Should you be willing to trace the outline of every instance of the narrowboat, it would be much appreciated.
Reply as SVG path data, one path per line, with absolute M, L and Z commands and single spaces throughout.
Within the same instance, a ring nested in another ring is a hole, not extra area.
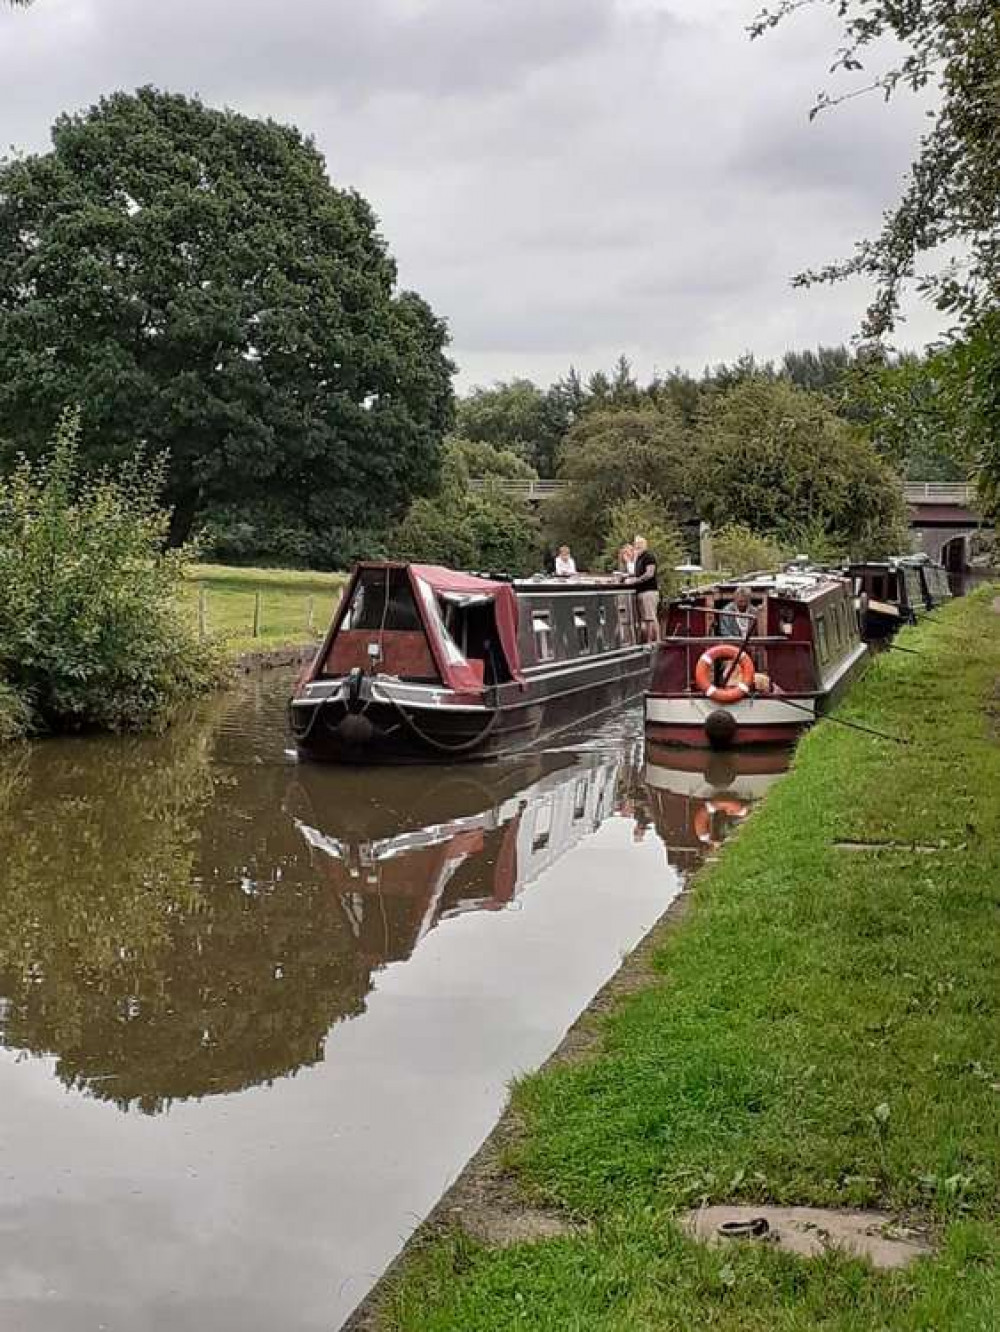
M 380 562 L 360 564 L 355 570 L 324 642 L 297 686 L 290 705 L 291 725 L 298 754 L 305 759 L 353 763 L 449 762 L 490 759 L 522 751 L 546 737 L 642 695 L 648 683 L 652 648 L 641 641 L 634 591 L 615 577 L 535 578 L 520 580 L 460 573 L 436 566 Z
M 947 571 L 924 555 L 901 557 L 881 562 L 860 562 L 847 565 L 843 572 L 851 581 L 856 599 L 864 637 L 871 640 L 880 640 L 892 636 L 902 625 L 915 623 L 922 612 L 931 609 L 952 596 Z
M 646 697 L 646 735 L 651 740 L 683 746 L 723 748 L 747 745 L 787 744 L 834 703 L 867 659 L 849 581 L 825 572 L 798 567 L 777 573 L 757 574 L 688 591 L 669 602 L 664 635 L 655 652 L 651 685 Z M 749 589 L 749 601 L 743 614 L 734 610 L 737 587 Z

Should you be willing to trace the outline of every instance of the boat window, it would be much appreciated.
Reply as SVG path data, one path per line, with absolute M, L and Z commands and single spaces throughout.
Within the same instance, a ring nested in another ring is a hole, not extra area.
M 620 645 L 625 646 L 631 645 L 633 641 L 633 622 L 630 604 L 622 603 L 618 607 L 619 625 L 618 631 Z
M 532 618 L 533 631 L 535 640 L 536 659 L 540 662 L 552 660 L 554 655 L 553 651 L 551 621 L 550 611 L 534 610 Z
M 577 647 L 579 653 L 590 653 L 590 637 L 585 608 L 575 608 L 573 613 Z
M 535 816 L 532 840 L 532 852 L 536 852 L 546 847 L 550 841 L 552 825 L 552 801 L 548 800 L 539 807 Z
M 826 661 L 829 654 L 829 650 L 827 634 L 827 627 L 825 615 L 821 615 L 817 617 L 816 626 L 817 648 L 819 657 L 821 661 Z
M 342 626 L 346 630 L 420 631 L 422 627 L 406 570 L 394 568 L 366 569 L 361 572 L 353 593 L 350 606 Z
M 872 580 L 872 596 L 877 600 L 884 601 L 886 598 L 886 580 L 884 575 L 877 575 Z
M 584 777 L 577 780 L 575 787 L 574 808 L 574 821 L 578 821 L 584 817 L 586 813 L 589 785 L 587 777 Z

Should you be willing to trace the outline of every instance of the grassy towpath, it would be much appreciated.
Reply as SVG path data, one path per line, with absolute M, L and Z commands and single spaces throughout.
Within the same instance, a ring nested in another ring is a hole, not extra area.
M 206 633 L 221 640 L 229 654 L 272 650 L 316 641 L 325 632 L 346 579 L 344 574 L 293 570 L 247 568 L 204 564 L 194 566 L 189 574 L 191 615 L 198 615 L 199 595 L 203 594 L 202 602 Z M 255 609 L 259 606 L 258 635 L 253 635 Z
M 513 1107 L 522 1127 L 510 1163 L 527 1195 L 589 1223 L 583 1233 L 494 1252 L 458 1234 L 433 1240 L 409 1260 L 382 1310 L 383 1326 L 408 1332 L 661 1332 L 704 1328 L 760 1332 L 991 1332 L 1000 1326 L 1000 618 L 985 593 L 953 604 L 899 641 L 922 655 L 887 654 L 875 661 L 840 713 L 910 741 L 905 747 L 826 723 L 804 739 L 794 770 L 696 883 L 688 918 L 664 937 L 656 959 L 659 983 L 623 1001 L 607 1023 L 596 1056 L 543 1071 L 517 1086 Z M 759 1245 L 706 1250 L 681 1235 L 673 1217 L 701 1200 L 880 1206 L 928 1230 L 940 1247 L 937 1256 L 893 1274 L 836 1254 L 807 1262 Z

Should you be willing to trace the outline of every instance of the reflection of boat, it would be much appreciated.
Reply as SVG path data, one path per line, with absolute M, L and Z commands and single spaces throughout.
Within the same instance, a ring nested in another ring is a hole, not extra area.
M 429 803 L 438 810 L 434 821 L 419 823 L 411 817 L 393 831 L 370 828 L 367 837 L 339 802 L 325 805 L 322 788 L 300 784 L 295 825 L 339 897 L 364 953 L 374 965 L 407 957 L 423 936 L 440 921 L 469 911 L 502 909 L 616 810 L 622 760 L 587 754 L 574 762 L 567 755 L 517 767 L 513 774 L 491 769 L 502 780 L 492 783 L 431 782 Z M 478 808 L 470 808 L 470 795 L 479 788 Z
M 922 611 L 931 609 L 952 597 L 947 571 L 925 555 L 898 558 L 883 562 L 852 563 L 847 566 L 845 572 L 852 582 L 865 637 L 869 639 L 882 639 L 890 636 L 904 624 L 914 624 Z
M 792 569 L 778 574 L 752 575 L 740 581 L 751 593 L 744 613 L 733 610 L 737 584 L 719 583 L 686 592 L 670 602 L 664 639 L 657 647 L 646 705 L 646 733 L 652 740 L 687 746 L 720 748 L 761 744 L 786 744 L 834 703 L 866 658 L 848 581 L 819 571 Z
M 705 754 L 701 751 L 686 751 L 666 746 L 648 744 L 644 775 L 658 833 L 666 845 L 670 862 L 681 869 L 692 869 L 748 815 L 753 805 L 763 798 L 788 768 L 792 752 L 789 748 Z M 701 761 L 696 764 L 690 761 L 695 755 Z
M 528 749 L 541 738 L 641 694 L 649 678 L 650 649 L 638 640 L 634 592 L 610 578 L 497 580 L 418 565 L 366 564 L 356 569 L 323 646 L 297 688 L 291 703 L 292 726 L 299 753 L 307 758 L 360 763 L 390 763 L 492 758 Z

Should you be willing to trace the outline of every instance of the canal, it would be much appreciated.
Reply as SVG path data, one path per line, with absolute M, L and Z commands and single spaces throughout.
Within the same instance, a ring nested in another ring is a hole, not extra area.
M 496 1123 L 511 1077 L 537 1066 L 683 888 L 685 877 L 779 776 L 783 763 L 767 759 L 750 772 L 730 758 L 644 753 L 639 708 L 515 762 L 484 766 L 359 771 L 298 765 L 288 751 L 283 708 L 291 680 L 281 672 L 247 682 L 158 738 L 54 740 L 2 755 L 0 804 L 0 1328 L 20 1332 L 335 1332 Z

